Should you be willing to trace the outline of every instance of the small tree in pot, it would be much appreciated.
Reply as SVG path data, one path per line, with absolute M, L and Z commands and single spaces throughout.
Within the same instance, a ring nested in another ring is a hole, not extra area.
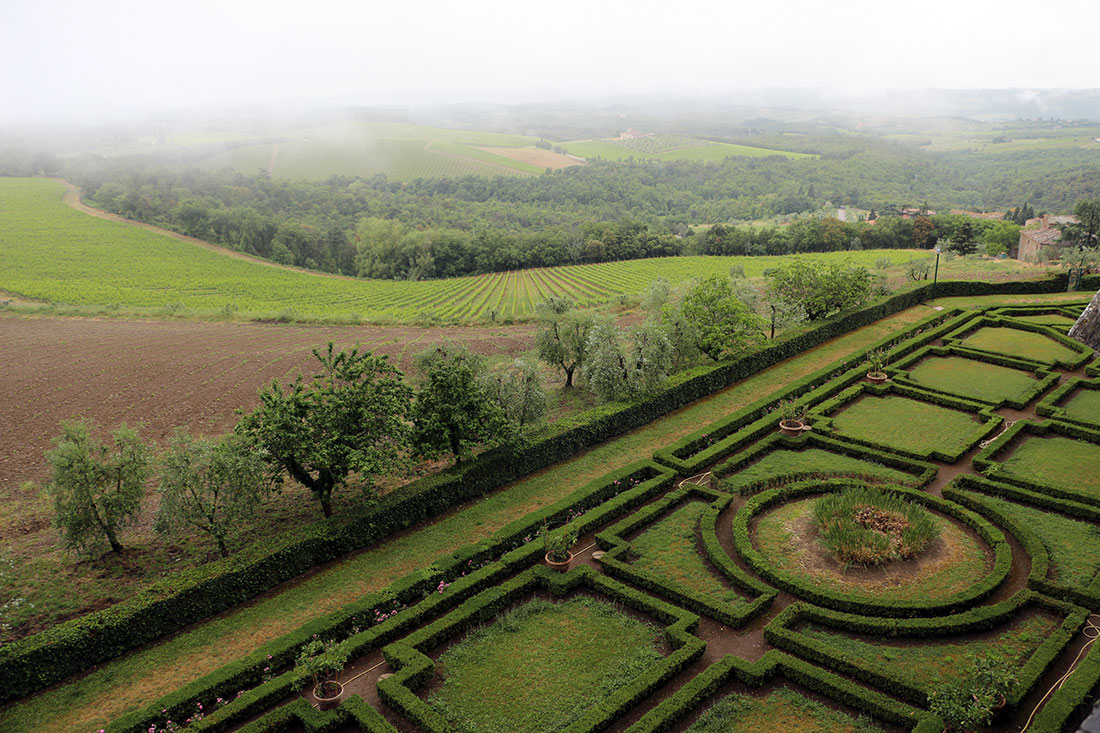
M 947 731 L 973 731 L 981 726 L 990 724 L 995 716 L 1006 704 L 1005 696 L 1017 681 L 1015 673 L 1002 663 L 984 658 L 977 661 L 972 675 L 962 683 L 940 685 L 929 696 L 929 710 L 943 718 Z
M 578 531 L 568 523 L 562 532 L 553 533 L 545 523 L 539 533 L 543 536 L 546 563 L 552 568 L 561 572 L 567 571 L 573 558 L 572 549 L 578 540 Z
M 877 349 L 868 353 L 866 362 L 868 367 L 867 378 L 873 383 L 882 383 L 888 380 L 888 376 L 884 371 L 887 360 L 885 351 L 881 349 Z
M 313 686 L 313 695 L 320 709 L 324 710 L 336 707 L 339 703 L 344 689 L 337 678 L 347 662 L 349 655 L 349 649 L 343 644 L 332 641 L 313 640 L 303 646 L 296 661 L 296 670 L 304 674 L 298 685 L 298 689 L 304 685 L 306 679 L 311 679 Z
M 805 407 L 793 401 L 789 400 L 781 403 L 779 407 L 780 420 L 779 425 L 782 432 L 786 435 L 795 436 L 800 435 L 804 427 Z

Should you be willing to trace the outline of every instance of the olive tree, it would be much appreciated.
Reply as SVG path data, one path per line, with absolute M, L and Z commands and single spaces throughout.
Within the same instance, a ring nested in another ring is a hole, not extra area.
M 540 359 L 556 367 L 561 368 L 565 375 L 565 387 L 573 387 L 573 377 L 576 370 L 584 363 L 589 331 L 595 321 L 592 313 L 576 311 L 572 300 L 562 297 L 552 297 L 536 307 L 540 323 L 535 339 L 537 352 Z
M 83 420 L 61 422 L 62 433 L 52 441 L 54 446 L 46 455 L 52 469 L 52 478 L 47 487 L 53 501 L 55 513 L 54 524 L 60 531 L 66 546 L 92 554 L 98 553 L 105 539 L 113 552 L 121 552 L 123 548 L 118 537 L 120 530 L 134 522 L 141 507 L 146 482 L 150 474 L 150 449 L 140 438 L 137 430 L 122 424 L 112 434 L 110 442 L 104 443 L 93 434 L 94 425 Z
M 353 473 L 359 475 L 364 489 L 370 488 L 374 476 L 384 473 L 398 464 L 403 449 L 407 447 L 409 431 L 406 420 L 413 391 L 403 380 L 403 375 L 384 355 L 376 356 L 368 352 L 360 353 L 357 346 L 349 351 L 336 351 L 330 341 L 325 354 L 314 348 L 313 353 L 320 365 L 320 371 L 306 383 L 301 374 L 285 389 L 276 381 L 260 393 L 261 405 L 238 423 L 237 430 L 264 451 L 274 480 L 280 481 L 285 473 L 309 489 L 319 501 L 325 518 L 332 516 L 332 499 L 335 491 L 345 485 Z
M 218 441 L 199 439 L 182 430 L 178 430 L 171 441 L 168 451 L 162 456 L 159 487 L 160 503 L 154 528 L 159 534 L 170 534 L 185 529 L 197 530 L 213 537 L 223 558 L 229 555 L 227 544 L 229 536 L 247 519 L 253 515 L 261 500 L 265 466 L 261 454 L 238 434 L 231 434 Z
M 536 423 L 544 416 L 548 408 L 548 398 L 542 383 L 541 371 L 536 361 L 524 358 L 517 358 L 501 371 L 486 376 L 483 382 L 488 397 L 500 407 L 509 421 L 520 427 Z

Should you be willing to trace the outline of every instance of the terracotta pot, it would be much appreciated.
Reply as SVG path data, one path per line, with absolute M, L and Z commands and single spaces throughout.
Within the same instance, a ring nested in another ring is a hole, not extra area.
M 559 562 L 551 560 L 548 554 L 544 556 L 546 564 L 551 568 L 559 572 L 566 572 L 569 568 L 574 556 L 572 552 L 569 552 L 567 560 Z
M 781 420 L 779 424 L 782 434 L 790 436 L 800 436 L 804 427 L 803 421 L 789 420 Z
M 340 704 L 344 689 L 340 683 L 334 683 L 338 689 L 335 695 L 330 697 L 323 697 L 319 694 L 321 686 L 314 687 L 313 696 L 319 710 L 328 710 L 336 707 Z
M 867 373 L 866 377 L 871 383 L 878 384 L 885 383 L 888 379 L 888 375 L 883 372 L 872 371 Z

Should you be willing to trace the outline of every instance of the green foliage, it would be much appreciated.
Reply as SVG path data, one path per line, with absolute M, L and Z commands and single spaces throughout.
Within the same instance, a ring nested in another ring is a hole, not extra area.
M 331 640 L 325 641 L 316 639 L 303 645 L 296 659 L 295 672 L 300 675 L 300 681 L 312 680 L 312 687 L 319 690 L 323 696 L 330 697 L 335 693 L 335 688 L 328 683 L 334 682 L 349 660 L 350 652 L 348 646 Z
M 188 528 L 208 534 L 215 539 L 222 557 L 229 556 L 227 544 L 228 538 L 244 520 L 252 516 L 261 499 L 264 463 L 258 452 L 237 433 L 231 433 L 217 442 L 195 438 L 180 428 L 173 437 L 169 450 L 160 459 L 160 499 L 155 526 L 156 532 L 166 534 Z
M 576 527 L 567 523 L 564 529 L 557 531 L 551 531 L 548 525 L 544 523 L 538 534 L 543 538 L 544 553 L 551 560 L 555 562 L 566 562 L 569 558 L 571 551 L 576 544 L 578 537 L 578 531 Z
M 1019 243 L 1020 226 L 1012 222 L 1006 221 L 997 221 L 981 235 L 981 241 L 984 246 L 984 253 L 989 256 L 998 256 L 1007 253 Z
M 775 300 L 803 306 L 809 320 L 818 320 L 839 311 L 860 305 L 871 297 L 871 275 L 864 267 L 849 267 L 836 263 L 823 267 L 816 267 L 801 260 L 796 260 L 791 263 L 777 268 L 771 274 L 768 286 L 770 293 Z
M 593 313 L 576 311 L 572 300 L 562 297 L 553 297 L 542 303 L 537 308 L 540 324 L 535 336 L 535 343 L 539 358 L 551 365 L 562 369 L 565 375 L 565 386 L 572 387 L 574 372 L 584 364 L 589 341 L 588 335 L 595 322 Z
M 940 686 L 929 695 L 929 708 L 931 712 L 940 716 L 946 723 L 949 730 L 968 731 L 982 725 L 988 725 L 992 721 L 994 709 L 1016 682 L 1016 676 L 1008 667 L 988 658 L 983 658 L 976 663 L 973 675 L 970 679 L 960 684 Z
M 105 444 L 93 435 L 94 425 L 85 420 L 62 421 L 60 435 L 53 439 L 54 448 L 45 454 L 52 468 L 52 477 L 47 489 L 53 501 L 55 526 L 60 530 L 66 546 L 90 554 L 98 554 L 105 539 L 113 552 L 119 552 L 123 549 L 118 536 L 120 530 L 134 522 L 141 507 L 146 481 L 150 474 L 150 448 L 140 440 L 137 430 L 123 424 L 113 432 L 110 443 Z
M 882 565 L 898 559 L 905 560 L 919 555 L 939 534 L 939 528 L 926 509 L 895 494 L 861 487 L 849 489 L 829 495 L 815 503 L 812 510 L 813 519 L 822 541 L 838 561 L 845 565 Z
M 680 313 L 694 335 L 697 349 L 716 361 L 738 355 L 763 339 L 764 321 L 735 296 L 729 278 L 707 277 L 694 285 L 684 294 L 680 304 Z
M 597 320 L 589 331 L 586 358 L 582 372 L 585 384 L 604 402 L 638 398 L 655 394 L 663 386 L 672 370 L 675 349 L 663 328 L 651 321 L 633 326 L 629 333 L 629 342 L 624 346 L 621 332 L 610 319 Z
M 397 463 L 400 452 L 406 445 L 408 429 L 405 420 L 413 392 L 403 383 L 401 371 L 389 364 L 386 356 L 374 356 L 368 352 L 360 353 L 357 346 L 349 351 L 336 351 L 330 341 L 325 354 L 313 349 L 321 369 L 307 384 L 300 374 L 286 390 L 276 382 L 260 393 L 261 405 L 242 419 L 236 429 L 265 450 L 274 475 L 280 478 L 285 473 L 308 488 L 318 500 L 326 517 L 332 516 L 332 493 L 345 484 L 352 473 L 357 474 L 366 489 L 372 477 L 385 472 Z
M 504 369 L 485 376 L 483 383 L 487 396 L 500 407 L 507 419 L 519 427 L 537 424 L 545 416 L 548 406 L 548 398 L 542 383 L 542 375 L 537 363 L 533 360 L 525 358 L 517 358 Z
M 457 462 L 470 455 L 474 448 L 483 444 L 495 444 L 507 438 L 510 433 L 510 424 L 502 406 L 491 398 L 485 388 L 487 369 L 484 357 L 473 353 L 464 345 L 445 343 L 420 353 L 413 362 L 423 376 L 423 382 L 409 413 L 413 424 L 412 443 L 422 455 L 433 456 L 449 451 Z

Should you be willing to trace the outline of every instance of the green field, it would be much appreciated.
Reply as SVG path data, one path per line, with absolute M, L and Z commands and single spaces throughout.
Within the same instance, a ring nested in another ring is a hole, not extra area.
M 817 158 L 809 154 L 717 142 L 707 140 L 658 135 L 653 137 L 630 140 L 610 139 L 582 140 L 560 143 L 559 147 L 574 155 L 585 158 L 599 158 L 616 161 L 630 159 L 719 161 L 729 157 L 755 157 L 782 156 L 790 158 Z
M 48 179 L 0 179 L 0 257 L 5 265 L 0 272 L 0 289 L 21 297 L 55 304 L 113 311 L 169 315 L 216 315 L 225 311 L 244 318 L 384 322 L 471 322 L 531 318 L 536 304 L 551 295 L 569 295 L 584 305 L 596 305 L 641 292 L 658 276 L 675 282 L 728 272 L 733 263 L 743 266 L 747 275 L 754 278 L 781 261 L 781 257 L 677 257 L 533 269 L 442 280 L 409 282 L 336 278 L 235 258 L 124 223 L 101 220 L 82 213 L 62 203 L 63 186 Z M 900 264 L 913 256 L 909 250 L 870 251 L 801 255 L 809 261 L 845 261 L 869 266 L 882 256 Z
M 229 167 L 246 174 L 253 174 L 262 168 L 275 177 L 319 180 L 335 175 L 370 177 L 381 173 L 394 180 L 410 180 L 423 177 L 452 177 L 466 175 L 510 175 L 539 174 L 544 169 L 480 149 L 484 147 L 530 147 L 539 139 L 533 137 L 449 129 L 400 123 L 374 122 L 357 122 L 304 129 L 278 137 L 278 142 L 242 145 L 211 156 L 202 162 L 202 166 L 215 169 Z

